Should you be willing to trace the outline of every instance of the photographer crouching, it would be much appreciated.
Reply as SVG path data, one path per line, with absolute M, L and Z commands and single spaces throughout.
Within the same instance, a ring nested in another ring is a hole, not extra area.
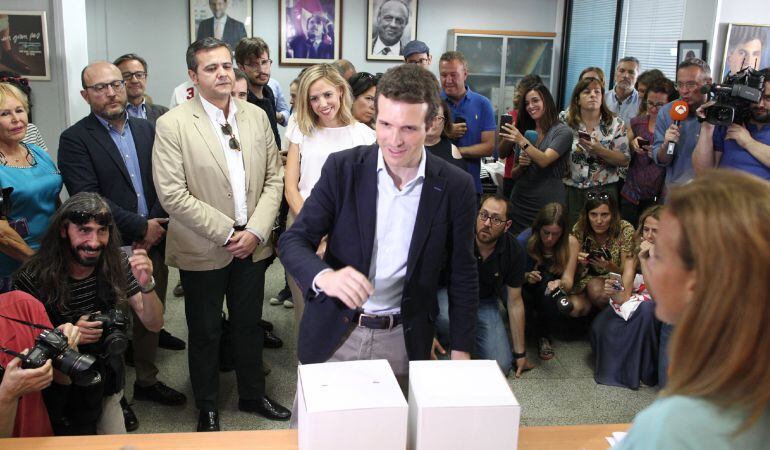
M 98 194 L 82 192 L 70 197 L 55 214 L 36 254 L 20 268 L 14 277 L 14 287 L 29 293 L 42 302 L 54 326 L 70 322 L 80 330 L 80 351 L 96 356 L 94 367 L 101 375 L 101 382 L 82 383 L 65 386 L 55 383 L 44 394 L 54 435 L 109 434 L 126 433 L 120 402 L 125 381 L 125 368 L 122 354 L 127 346 L 126 330 L 128 317 L 115 307 L 126 301 L 148 330 L 158 332 L 163 324 L 162 306 L 154 290 L 151 261 L 144 250 L 135 250 L 131 257 L 126 258 L 119 247 L 121 240 L 108 205 Z
M 770 180 L 770 115 L 770 67 L 758 71 L 748 68 L 733 75 L 728 75 L 723 83 L 713 87 L 714 98 L 697 109 L 696 114 L 702 122 L 698 141 L 692 156 L 692 162 L 697 174 L 703 170 L 717 167 L 735 169 L 750 173 L 766 180 Z

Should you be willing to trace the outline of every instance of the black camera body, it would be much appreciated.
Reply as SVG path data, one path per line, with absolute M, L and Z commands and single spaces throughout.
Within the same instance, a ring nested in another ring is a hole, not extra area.
M 758 103 L 761 99 L 763 94 L 765 78 L 763 73 L 750 67 L 747 67 L 735 74 L 728 74 L 721 84 L 716 84 L 704 88 L 709 95 L 716 103 L 705 110 L 706 116 L 705 120 L 711 124 L 727 126 L 733 123 L 745 125 L 751 117 L 751 106 Z
M 121 355 L 125 352 L 128 346 L 128 338 L 125 333 L 127 329 L 129 321 L 128 316 L 120 310 L 113 309 L 105 313 L 94 313 L 89 316 L 88 321 L 97 321 L 102 322 L 103 333 L 100 341 L 101 351 L 103 356 Z
M 101 378 L 100 373 L 91 369 L 95 361 L 94 356 L 78 353 L 69 347 L 67 337 L 58 329 L 44 330 L 36 339 L 35 346 L 25 355 L 20 355 L 21 367 L 26 369 L 42 367 L 48 359 L 52 360 L 53 367 L 70 377 L 75 384 L 86 386 L 100 382 Z

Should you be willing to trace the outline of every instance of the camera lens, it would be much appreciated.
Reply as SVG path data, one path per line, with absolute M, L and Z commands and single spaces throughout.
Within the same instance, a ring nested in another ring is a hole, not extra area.
M 91 369 L 96 360 L 93 356 L 79 353 L 71 349 L 67 350 L 53 359 L 53 363 L 54 367 L 71 378 L 74 383 L 81 386 L 87 386 L 101 382 L 101 377 L 99 372 Z
M 125 334 L 118 329 L 114 329 L 109 335 L 104 338 L 104 349 L 106 354 L 111 355 L 119 355 L 124 354 L 128 347 L 128 340 Z

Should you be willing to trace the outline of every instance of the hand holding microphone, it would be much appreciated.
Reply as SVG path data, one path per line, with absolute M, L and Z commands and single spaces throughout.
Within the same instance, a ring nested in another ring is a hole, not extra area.
M 668 143 L 666 154 L 671 157 L 674 153 L 675 146 L 679 139 L 679 126 L 681 121 L 686 120 L 689 113 L 689 105 L 684 101 L 678 100 L 673 103 L 669 112 L 670 116 L 674 123 L 666 132 L 665 139 Z
M 531 157 L 523 149 L 533 145 L 529 143 L 537 142 L 537 132 L 534 130 L 527 130 L 524 134 L 524 139 L 529 142 L 525 142 L 523 146 L 520 145 L 516 152 L 516 163 L 523 166 L 527 166 L 531 164 Z

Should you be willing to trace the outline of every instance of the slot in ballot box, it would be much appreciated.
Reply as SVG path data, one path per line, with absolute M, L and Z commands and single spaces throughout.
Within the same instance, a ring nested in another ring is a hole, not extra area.
M 405 450 L 406 444 L 408 405 L 387 360 L 363 360 L 361 361 L 337 362 L 302 365 L 298 366 L 298 442 L 300 450 L 353 449 L 378 450 Z
M 496 362 L 487 360 L 469 360 L 465 361 L 411 361 L 409 372 L 409 426 L 408 449 L 419 450 L 516 449 L 520 416 L 520 406 Z

